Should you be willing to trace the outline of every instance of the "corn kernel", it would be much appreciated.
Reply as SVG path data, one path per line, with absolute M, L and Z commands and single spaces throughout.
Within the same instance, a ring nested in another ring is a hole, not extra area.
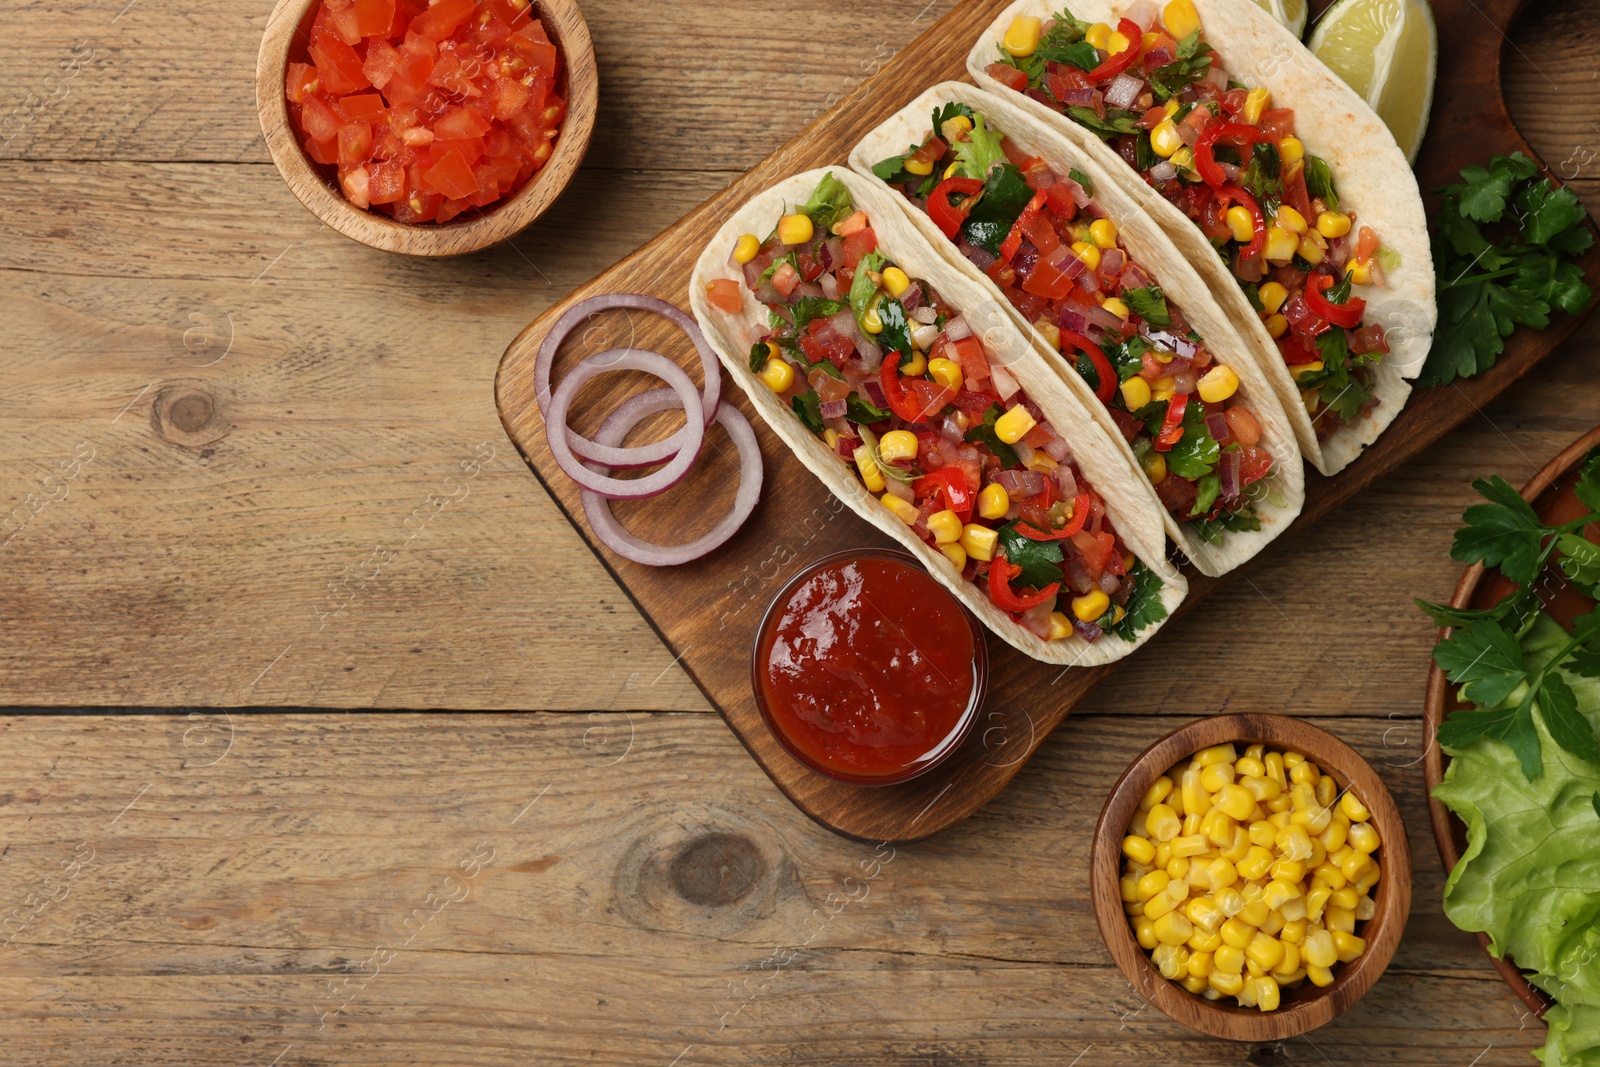
M 1307 377 L 1323 370 L 1326 365 L 1320 359 L 1307 364 L 1298 364 L 1290 368 L 1291 375 L 1297 380 Z M 1284 317 L 1280 315 L 1273 318 L 1281 319 Z M 1285 330 L 1287 325 L 1285 320 Z
M 894 430 L 883 434 L 879 441 L 879 457 L 886 462 L 898 460 L 914 459 L 918 453 L 919 442 L 915 434 L 905 430 Z
M 1304 940 L 1309 924 L 1307 919 L 1302 918 L 1287 920 L 1279 936 L 1285 945 L 1286 955 L 1292 948 L 1294 955 L 1292 963 L 1286 959 L 1287 967 L 1281 966 L 1273 970 L 1286 970 L 1291 971 L 1297 968 L 1299 964 L 1299 946 Z
M 1270 262 L 1282 264 L 1290 262 L 1298 247 L 1298 240 L 1296 236 L 1277 224 L 1268 227 L 1264 255 Z
M 1215 970 L 1225 973 L 1238 974 L 1244 970 L 1245 958 L 1243 948 L 1235 945 L 1224 938 L 1224 945 L 1215 950 L 1213 957 L 1213 965 Z
M 1225 944 L 1242 951 L 1248 946 L 1256 934 L 1256 928 L 1236 916 L 1228 919 L 1221 925 L 1220 932 Z
M 902 378 L 923 376 L 927 370 L 927 362 L 924 354 L 913 349 L 910 358 L 903 361 L 899 369 Z
M 1371 813 L 1355 794 L 1347 790 L 1340 799 L 1339 805 L 1341 810 L 1353 824 L 1366 821 L 1371 818 Z
M 1182 978 L 1179 984 L 1188 991 L 1195 994 L 1200 994 L 1208 988 L 1207 979 L 1191 975 Z M 1191 967 L 1193 958 L 1191 955 Z
M 979 516 L 986 519 L 995 520 L 1004 518 L 1010 508 L 1010 500 L 1008 492 L 997 483 L 990 483 L 981 490 L 978 496 L 977 509 Z M 1170 792 L 1171 782 L 1167 778 L 1168 789 Z
M 1278 141 L 1278 147 L 1281 163 L 1286 168 L 1302 161 L 1305 154 L 1303 144 L 1298 138 L 1291 136 Z
M 1357 261 L 1353 259 L 1346 264 L 1345 271 L 1356 285 L 1371 285 L 1371 261 Z
M 1090 224 L 1089 232 L 1095 244 L 1102 249 L 1116 248 L 1118 234 L 1116 226 L 1108 219 L 1099 219 Z
M 1329 775 L 1323 774 L 1315 784 L 1315 795 L 1319 804 L 1325 807 L 1331 807 L 1338 798 L 1338 788 L 1336 780 Z
M 1111 297 L 1102 302 L 1101 307 L 1125 320 L 1129 317 L 1130 312 L 1128 306 L 1120 299 L 1115 297 Z
M 1178 132 L 1173 121 L 1169 118 L 1161 121 L 1154 129 L 1151 134 L 1151 144 L 1154 151 L 1163 158 L 1168 158 L 1184 146 L 1181 136 Z
M 1297 253 L 1300 257 L 1313 265 L 1319 265 L 1326 256 L 1325 248 L 1321 245 L 1317 244 L 1312 235 L 1308 235 L 1300 239 L 1297 249 Z
M 1198 382 L 1197 389 L 1201 399 L 1208 403 L 1220 403 L 1232 397 L 1238 390 L 1239 380 L 1235 371 L 1229 366 L 1218 364 L 1202 376 Z
M 1245 948 L 1246 959 L 1256 963 L 1265 970 L 1270 970 L 1282 960 L 1284 952 L 1281 942 L 1269 935 L 1257 932 Z
M 1331 821 L 1331 809 L 1316 805 L 1313 796 L 1313 806 L 1293 812 L 1291 816 L 1291 824 L 1304 827 L 1309 835 L 1319 835 L 1327 828 Z
M 1248 210 L 1241 206 L 1233 206 L 1226 212 L 1226 222 L 1230 229 L 1234 239 L 1241 244 L 1247 244 L 1252 241 L 1255 233 L 1255 225 L 1254 218 Z
M 1268 883 L 1263 892 L 1262 901 L 1268 908 L 1277 910 L 1290 901 L 1302 898 L 1302 894 L 1297 880 L 1280 879 L 1275 877 Z
M 1194 164 L 1193 149 L 1184 146 L 1173 153 L 1168 159 L 1178 170 L 1194 171 Z
M 924 176 L 931 175 L 934 168 L 934 162 L 930 160 L 924 161 L 918 160 L 914 158 L 907 158 L 904 164 L 905 169 L 910 173 L 920 176 Z
M 991 561 L 998 538 L 997 531 L 978 524 L 969 523 L 964 526 L 959 544 L 969 557 L 981 561 Z
M 1339 863 L 1340 870 L 1351 883 L 1367 870 L 1374 863 L 1369 854 L 1359 851 L 1355 851 Z
M 1291 206 L 1284 204 L 1279 207 L 1276 218 L 1276 225 L 1298 237 L 1307 233 L 1308 227 L 1307 221 L 1303 215 Z
M 1271 800 L 1282 794 L 1282 786 L 1274 780 L 1265 776 L 1247 775 L 1239 782 L 1259 804 Z
M 762 382 L 777 393 L 782 393 L 788 390 L 794 383 L 795 375 L 793 367 L 785 360 L 769 357 L 765 366 L 759 376 Z
M 1108 50 L 1111 36 L 1114 30 L 1108 23 L 1099 22 L 1093 24 L 1086 29 L 1084 39 L 1095 48 L 1101 50 Z
M 759 253 L 762 243 L 756 235 L 747 233 L 742 235 L 737 239 L 733 255 L 735 262 L 742 265 L 751 262 Z
M 1256 1005 L 1261 1012 L 1275 1011 L 1281 1004 L 1281 992 L 1279 984 L 1270 974 L 1250 979 L 1255 993 Z
M 1208 953 L 1213 953 L 1223 945 L 1219 932 L 1197 929 L 1186 944 L 1193 952 Z
M 1031 56 L 1037 47 L 1040 39 L 1042 26 L 1041 19 L 1035 16 L 1019 15 L 1013 19 L 1004 36 L 1002 46 L 1016 58 Z
M 1200 18 L 1192 0 L 1172 0 L 1166 6 L 1163 13 L 1163 23 L 1169 34 L 1179 41 L 1200 28 Z
M 1171 878 L 1164 870 L 1153 870 L 1139 879 L 1136 884 L 1138 900 L 1147 901 L 1164 892 L 1171 882 Z
M 1181 944 L 1173 945 L 1161 943 L 1152 954 L 1151 959 L 1164 978 L 1175 980 L 1187 976 L 1188 951 Z
M 1232 764 L 1224 762 L 1210 765 L 1203 769 L 1201 779 L 1201 787 L 1212 793 L 1218 792 L 1224 785 L 1233 784 L 1235 777 L 1235 771 Z
M 1325 238 L 1334 239 L 1342 237 L 1348 234 L 1352 224 L 1349 216 L 1338 212 L 1324 211 L 1317 216 L 1316 228 Z
M 1126 408 L 1130 413 L 1136 412 L 1141 408 L 1150 403 L 1152 394 L 1148 382 L 1143 378 L 1135 376 L 1121 383 L 1120 389 Z
M 810 217 L 804 214 L 784 215 L 780 220 L 777 229 L 778 236 L 782 244 L 789 246 L 804 244 L 810 241 L 814 234 L 814 226 Z
M 1266 313 L 1275 314 L 1281 309 L 1287 299 L 1288 293 L 1284 286 L 1275 281 L 1262 284 L 1258 291 L 1258 297 Z
M 1363 873 L 1350 884 L 1360 892 L 1368 894 L 1381 878 L 1381 870 L 1378 864 L 1374 863 L 1372 867 Z
M 1187 917 L 1174 910 L 1154 919 L 1154 931 L 1158 940 L 1164 945 L 1180 946 L 1193 934 L 1194 926 Z
M 1380 844 L 1380 839 L 1377 829 L 1367 822 L 1355 822 L 1350 828 L 1348 836 L 1350 845 L 1361 853 L 1370 854 L 1376 851 Z
M 958 571 L 965 568 L 967 561 L 967 554 L 961 544 L 955 544 L 938 546 L 940 550 L 949 561 L 955 566 Z M 1052 622 L 1051 640 L 1058 639 L 1054 633 L 1054 623 Z
M 926 524 L 937 545 L 956 544 L 960 539 L 963 525 L 957 513 L 952 510 L 946 509 L 927 516 Z
M 1325 987 L 1331 985 L 1334 980 L 1331 970 L 1326 966 L 1318 966 L 1308 964 L 1306 968 L 1308 978 L 1314 986 Z
M 1119 895 L 1124 904 L 1140 902 L 1137 893 L 1137 879 L 1130 874 L 1122 876 L 1119 880 Z
M 1259 927 L 1266 922 L 1268 917 L 1271 913 L 1263 901 L 1258 899 L 1248 900 L 1245 906 L 1236 917 L 1248 925 L 1254 927 Z M 1250 894 L 1248 891 L 1256 887 L 1247 884 L 1245 894 L 1248 898 Z
M 1189 900 L 1185 909 L 1187 916 L 1197 927 L 1207 932 L 1217 930 L 1226 918 L 1210 897 L 1200 896 Z
M 873 493 L 883 492 L 885 486 L 884 476 L 872 456 L 871 450 L 865 443 L 853 449 L 853 458 L 865 486 Z M 886 507 L 889 500 L 899 498 L 885 498 Z
M 940 127 L 939 132 L 942 138 L 948 142 L 955 142 L 961 134 L 970 134 L 973 128 L 972 120 L 963 115 L 956 115 L 944 121 Z
M 1237 868 L 1239 875 L 1249 881 L 1258 881 L 1266 877 L 1269 869 L 1273 862 L 1272 854 L 1263 847 L 1252 845 L 1245 858 L 1238 864 Z
M 1212 973 L 1214 966 L 1214 956 L 1212 952 L 1197 951 L 1191 953 L 1187 966 L 1188 973 L 1191 977 L 1203 980 Z
M 910 279 L 903 270 L 898 267 L 891 266 L 885 269 L 881 276 L 883 287 L 891 297 L 898 298 L 910 287 Z
M 1071 250 L 1090 272 L 1097 271 L 1100 264 L 1101 254 L 1098 246 L 1084 241 L 1076 241 L 1071 246 Z
M 939 357 L 927 362 L 927 374 L 942 386 L 949 389 L 959 389 L 964 381 L 961 366 L 954 361 L 947 358 Z
M 1188 880 L 1191 870 L 1191 860 L 1186 857 L 1175 857 L 1170 859 L 1165 869 L 1170 877 L 1175 881 L 1180 879 Z
M 1339 961 L 1347 963 L 1353 961 L 1365 952 L 1366 946 L 1365 940 L 1351 933 L 1342 931 L 1335 931 L 1330 935 Z
M 1171 844 L 1173 857 L 1186 859 L 1203 855 L 1209 850 L 1210 846 L 1204 835 L 1198 834 L 1180 836 L 1174 839 Z
M 1207 883 L 1213 891 L 1229 888 L 1238 882 L 1238 877 L 1235 865 L 1226 858 L 1218 857 L 1205 865 L 1205 874 Z
M 1148 951 L 1155 949 L 1160 943 L 1154 932 L 1154 922 L 1147 918 L 1141 917 L 1134 920 L 1134 928 L 1136 939 L 1142 948 Z
M 1237 752 L 1233 743 L 1226 743 L 1206 748 L 1195 754 L 1194 760 L 1202 769 L 1213 764 L 1223 762 L 1231 762 L 1237 759 Z
M 1159 803 L 1150 809 L 1145 818 L 1145 828 L 1151 839 L 1162 842 L 1170 841 L 1177 836 L 1181 825 L 1179 818 L 1171 806 L 1163 803 Z
M 1071 599 L 1071 613 L 1082 622 L 1093 623 L 1104 615 L 1111 605 L 1108 595 L 1100 590 L 1094 589 L 1090 593 Z
M 1319 836 L 1317 840 L 1323 845 L 1325 850 L 1336 851 L 1345 846 L 1347 839 L 1349 824 L 1347 819 L 1341 814 L 1336 811 L 1328 826 Z
M 1259 87 L 1248 91 L 1244 107 L 1240 116 L 1242 122 L 1252 126 L 1260 123 L 1262 114 L 1270 100 L 1270 91 L 1264 87 Z
M 1014 444 L 1021 440 L 1037 423 L 1027 409 L 1019 404 L 998 417 L 995 423 L 994 431 L 999 440 L 1007 444 Z M 933 363 L 940 362 L 936 359 Z
M 1171 863 L 1174 857 L 1172 841 L 1157 842 L 1156 851 L 1155 866 L 1161 868 L 1167 868 Z
M 1202 766 L 1192 765 L 1185 769 L 1180 778 L 1180 792 L 1184 812 L 1189 813 L 1204 811 L 1209 805 L 1209 799 L 1200 784 Z
M 1357 899 L 1355 914 L 1357 921 L 1368 921 L 1376 916 L 1376 903 L 1364 893 Z

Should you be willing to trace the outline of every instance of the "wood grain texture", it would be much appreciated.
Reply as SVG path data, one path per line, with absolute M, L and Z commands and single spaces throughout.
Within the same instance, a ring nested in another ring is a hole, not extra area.
M 541 0 L 531 9 L 559 50 L 562 65 L 556 89 L 567 101 L 567 108 L 553 152 L 537 173 L 519 191 L 485 211 L 471 210 L 446 225 L 405 225 L 380 212 L 359 209 L 350 204 L 306 156 L 290 119 L 284 88 L 287 66 L 292 59 L 303 63 L 318 0 L 280 0 L 269 17 L 256 64 L 255 91 L 260 125 L 271 157 L 293 194 L 323 223 L 363 244 L 386 251 L 418 256 L 457 256 L 484 249 L 522 231 L 547 210 L 571 182 L 587 150 L 593 130 L 598 103 L 598 71 L 591 38 L 581 11 L 573 0 Z
M 1016 774 L 1022 759 L 997 760 L 980 745 L 967 745 L 931 773 L 899 786 L 867 788 L 832 781 L 789 756 L 766 728 L 750 692 L 745 657 L 767 598 L 806 561 L 828 553 L 890 542 L 841 504 L 756 417 L 767 475 L 762 504 L 738 536 L 708 557 L 677 568 L 651 568 L 628 561 L 594 540 L 580 514 L 579 492 L 551 458 L 535 396 L 536 355 L 555 321 L 581 298 L 608 293 L 647 292 L 679 304 L 707 237 L 748 200 L 795 173 L 841 162 L 864 135 L 935 81 L 964 78 L 966 52 L 1006 3 L 994 0 L 957 8 L 789 144 L 639 251 L 547 311 L 509 346 L 495 384 L 506 432 L 555 498 L 752 754 L 786 795 L 825 826 L 863 840 L 915 840 L 939 832 L 980 808 Z M 1493 368 L 1471 380 L 1417 392 L 1382 437 L 1334 479 L 1308 472 L 1305 508 L 1283 539 L 1294 540 L 1478 411 L 1549 355 L 1579 322 L 1562 318 L 1543 333 L 1516 333 Z M 1438 93 L 1446 102 L 1433 124 L 1417 168 L 1424 189 L 1444 184 L 1472 159 L 1494 152 L 1534 151 L 1515 131 L 1499 97 L 1498 45 L 1462 33 L 1462 18 L 1444 17 L 1442 49 L 1462 54 L 1462 63 L 1441 66 Z M 985 718 L 993 730 L 1038 741 L 1065 718 L 1096 684 L 1123 665 L 1062 670 L 992 640 L 991 688 Z M 703 518 L 727 507 L 707 490 L 733 481 L 726 455 L 669 493 L 633 510 L 632 529 L 647 540 L 677 544 L 710 526 Z M 623 342 L 671 352 L 673 326 L 609 312 L 590 319 L 592 335 L 562 342 L 565 364 Z M 1252 563 L 1218 580 L 1186 568 L 1191 590 L 1180 612 L 1204 611 L 1201 602 L 1219 586 L 1250 578 Z M 591 386 L 590 420 L 639 389 L 640 375 L 610 375 L 603 390 Z M 1496 26 L 1508 26 L 1522 0 L 1498 0 L 1482 13 Z M 1582 263 L 1592 283 L 1600 287 L 1600 246 Z M 750 413 L 743 397 L 728 399 Z M 1125 662 L 1151 655 L 1144 649 Z
M 26 717 L 3 721 L 9 779 L 0 810 L 0 889 L 8 901 L 64 887 L 1 951 L 0 1012 L 8 1065 L 101 1063 L 214 1065 L 409 1064 L 507 1065 L 872 1064 L 1272 1064 L 1364 1062 L 1376 1053 L 1403 1065 L 1520 1065 L 1540 1038 L 1469 939 L 1437 914 L 1443 874 L 1429 840 L 1416 748 L 1373 764 L 1403 808 L 1415 856 L 1417 913 L 1391 967 L 1368 997 L 1309 1039 L 1243 1044 L 1199 1036 L 1148 1007 L 1112 966 L 1086 895 L 1090 840 L 1102 800 L 1123 768 L 1166 726 L 1159 716 L 1082 714 L 1063 723 L 1009 789 L 972 819 L 929 843 L 879 848 L 826 834 L 779 797 L 715 716 L 610 715 L 603 739 L 582 716 L 243 714 Z M 1327 727 L 1362 753 L 1386 752 L 1382 717 L 1329 719 Z M 461 880 L 460 862 L 486 841 L 494 854 L 475 878 Z M 59 864 L 94 853 L 69 879 Z M 371 978 L 380 948 L 399 953 Z M 425 924 L 412 911 L 439 907 Z
M 605 91 L 589 161 L 551 213 L 505 246 L 444 263 L 399 260 L 320 229 L 281 183 L 260 137 L 249 76 L 271 4 L 12 2 L 0 50 L 0 284 L 8 303 L 0 375 L 0 509 L 18 507 L 88 439 L 96 457 L 0 551 L 0 703 L 178 707 L 172 714 L 7 714 L 0 812 L 0 897 L 16 908 L 85 841 L 100 850 L 71 888 L 0 952 L 4 1061 L 24 1065 L 430 1065 L 811 1063 L 816 1064 L 1352 1064 L 1521 1067 L 1544 1031 L 1439 910 L 1443 874 L 1425 826 L 1420 701 L 1432 631 L 1409 597 L 1447 598 L 1460 573 L 1444 551 L 1477 476 L 1499 471 L 1516 484 L 1600 418 L 1600 319 L 1464 426 L 1211 598 L 1093 692 L 995 802 L 938 840 L 907 848 L 772 979 L 773 958 L 810 938 L 807 918 L 875 853 L 810 825 L 763 777 L 561 515 L 509 456 L 490 395 L 499 353 L 532 317 L 727 185 L 953 5 L 807 2 L 798 33 L 793 2 L 587 1 Z M 1097 805 L 1129 759 L 1173 723 L 1226 707 L 1313 715 L 1374 762 L 1400 803 L 1418 860 L 1413 916 L 1394 964 L 1357 1008 L 1308 1039 L 1250 1045 L 1199 1038 L 1147 1008 L 1110 965 L 1082 892 Z M 1504 52 L 1512 117 L 1590 205 L 1600 196 L 1590 123 L 1600 107 L 1600 0 L 1530 9 Z M 480 827 L 504 850 L 468 901 L 450 907 L 324 1032 L 313 1009 L 459 862 Z M 309 605 L 380 544 L 485 440 L 502 452 L 324 631 Z M 224 397 L 232 429 L 210 456 L 171 444 L 150 421 L 156 394 L 193 378 Z M 229 720 L 182 704 L 567 709 L 578 714 L 357 715 L 235 711 L 236 746 L 212 768 Z M 742 905 L 717 888 L 758 870 L 736 845 L 707 846 L 708 831 L 752 840 L 768 871 Z M 701 905 L 670 887 L 674 859 L 693 853 L 679 882 Z M 497 832 L 548 784 L 549 790 L 502 839 Z
M 1334 1020 L 1360 1001 L 1378 980 L 1399 946 L 1411 908 L 1413 876 L 1405 823 L 1379 773 L 1349 745 L 1314 724 L 1285 715 L 1241 713 L 1197 719 L 1152 742 L 1113 784 L 1096 827 L 1090 863 L 1089 889 L 1100 932 L 1117 967 L 1140 994 L 1173 1019 L 1205 1034 L 1236 1041 L 1279 1041 L 1303 1035 Z M 1136 940 L 1119 891 L 1124 860 L 1120 848 L 1143 798 L 1158 778 L 1182 767 L 1192 755 L 1211 746 L 1237 743 L 1240 747 L 1264 742 L 1270 751 L 1300 753 L 1366 805 L 1383 844 L 1372 855 L 1383 873 L 1372 899 L 1377 913 L 1355 932 L 1368 943 L 1361 957 L 1336 967 L 1333 984 L 1320 988 L 1308 982 L 1283 992 L 1280 1008 L 1269 1013 L 1239 1006 L 1228 998 L 1211 1002 L 1193 995 L 1163 977 Z

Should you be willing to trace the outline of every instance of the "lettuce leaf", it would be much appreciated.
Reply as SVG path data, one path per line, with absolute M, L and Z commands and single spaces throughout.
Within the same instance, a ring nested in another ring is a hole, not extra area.
M 1581 759 L 1554 742 L 1542 718 L 1529 722 L 1541 735 L 1544 772 L 1532 781 L 1523 775 L 1514 752 L 1503 743 L 1485 737 L 1461 747 L 1445 746 L 1453 761 L 1434 795 L 1452 809 L 1467 826 L 1468 848 L 1447 881 L 1444 896 L 1445 913 L 1460 929 L 1488 934 L 1494 954 L 1507 955 L 1560 1004 L 1547 1015 L 1551 1033 L 1539 1057 L 1546 1067 L 1600 1067 L 1600 817 L 1592 799 L 1600 787 L 1600 765 Z M 1540 669 L 1567 644 L 1568 636 L 1549 616 L 1539 615 L 1523 643 L 1523 659 L 1530 669 Z M 1576 696 L 1577 711 L 1600 731 L 1600 681 L 1556 668 Z

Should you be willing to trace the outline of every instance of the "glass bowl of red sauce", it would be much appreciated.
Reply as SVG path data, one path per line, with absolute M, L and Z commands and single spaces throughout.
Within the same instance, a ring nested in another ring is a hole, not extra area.
M 752 680 L 756 703 L 769 730 L 791 756 L 817 773 L 855 785 L 886 785 L 904 782 L 932 770 L 960 748 L 976 721 L 987 687 L 988 658 L 983 629 L 969 611 L 907 552 L 861 548 L 829 555 L 800 570 L 775 596 L 758 629 L 752 657 Z

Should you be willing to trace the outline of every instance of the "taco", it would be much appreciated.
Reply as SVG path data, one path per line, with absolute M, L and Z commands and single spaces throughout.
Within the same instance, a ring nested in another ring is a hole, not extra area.
M 1133 481 L 1114 441 L 1070 392 L 994 298 L 953 268 L 925 243 L 887 192 L 843 169 L 797 174 L 750 201 L 723 226 L 699 259 L 689 287 L 692 307 L 710 343 L 767 423 L 834 494 L 909 550 L 1001 638 L 1035 659 L 1070 665 L 1097 665 L 1119 658 L 1146 640 L 1185 596 L 1188 584 L 1166 559 L 1158 504 L 1144 486 Z
M 1076 0 L 1066 9 L 1049 0 L 1018 0 L 991 25 L 969 55 L 968 66 L 981 85 L 1019 100 L 1100 161 L 1151 213 L 1235 321 L 1278 392 L 1307 457 L 1325 475 L 1346 467 L 1398 415 L 1425 360 L 1437 319 L 1434 277 L 1422 196 L 1404 155 L 1377 115 L 1253 0 L 1175 0 L 1161 8 L 1147 0 Z
M 1300 514 L 1305 481 L 1294 433 L 1269 382 L 1200 279 L 1148 217 L 1086 154 L 1007 101 L 966 85 L 947 82 L 930 90 L 861 141 L 850 157 L 853 168 L 895 189 L 917 228 L 980 286 L 999 289 L 1020 328 L 1032 332 L 1052 366 L 1120 443 L 1135 477 L 1149 483 L 1160 501 L 1168 534 L 1205 574 L 1220 575 L 1257 553 Z

